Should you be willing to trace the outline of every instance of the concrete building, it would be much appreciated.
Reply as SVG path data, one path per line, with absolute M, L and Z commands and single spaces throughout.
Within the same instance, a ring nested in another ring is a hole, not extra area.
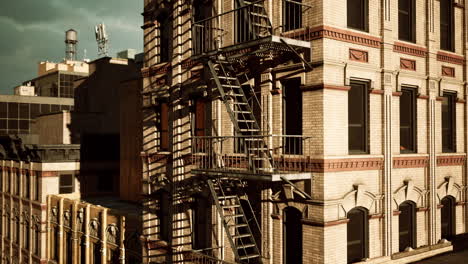
M 133 60 L 105 57 L 89 63 L 89 77 L 85 77 L 75 81 L 75 107 L 72 113 L 70 126 L 73 143 L 81 144 L 81 175 L 83 182 L 81 191 L 84 196 L 108 195 L 117 197 L 120 192 L 120 169 L 121 115 L 125 109 L 121 109 L 121 103 L 126 103 L 126 107 L 132 105 L 136 107 L 136 102 L 131 101 L 128 97 L 121 98 L 122 82 L 139 76 L 139 69 Z M 138 93 L 140 88 L 132 86 L 132 93 Z M 141 116 L 135 116 L 133 120 L 140 120 Z M 138 145 L 133 137 L 131 143 Z M 139 126 L 132 129 L 138 130 Z
M 72 98 L 74 97 L 73 83 L 76 79 L 88 76 L 89 68 L 88 63 L 81 61 L 72 61 L 66 60 L 61 63 L 45 62 L 40 62 L 38 65 L 38 77 L 24 82 L 23 85 L 35 86 L 35 95 L 49 97 Z
M 64 98 L 35 96 L 12 95 L 0 95 L 0 134 L 34 134 L 32 124 L 38 116 L 63 111 L 69 111 L 73 109 L 74 102 L 74 98 Z
M 452 250 L 450 241 L 453 236 L 467 232 L 467 175 L 466 10 L 463 0 L 401 0 L 397 1 L 335 0 L 209 1 L 174 1 L 144 0 L 144 32 L 145 64 L 143 70 L 143 193 L 147 195 L 144 216 L 144 263 L 357 263 L 408 263 L 433 255 Z

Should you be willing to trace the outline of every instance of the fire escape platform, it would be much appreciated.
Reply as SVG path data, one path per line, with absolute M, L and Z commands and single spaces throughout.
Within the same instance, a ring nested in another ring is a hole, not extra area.
M 264 37 L 249 41 L 237 44 L 219 48 L 218 50 L 214 50 L 200 54 L 192 55 L 192 60 L 197 60 L 206 57 L 211 57 L 220 54 L 233 54 L 249 53 L 248 50 L 251 49 L 253 53 L 259 50 L 263 50 L 262 46 L 263 47 L 267 47 L 271 50 L 289 51 L 285 44 L 285 43 L 292 47 L 296 49 L 303 50 L 311 50 L 311 42 L 273 35 L 269 35 L 271 36 Z
M 291 181 L 302 180 L 310 180 L 312 177 L 312 173 L 306 172 L 308 173 L 298 173 L 294 172 L 288 173 L 257 173 L 244 171 L 240 171 L 222 170 L 224 171 L 216 170 L 196 169 L 192 169 L 191 173 L 195 175 L 211 177 L 217 177 L 237 179 L 246 180 L 258 181 L 271 182 L 278 182 L 284 179 Z

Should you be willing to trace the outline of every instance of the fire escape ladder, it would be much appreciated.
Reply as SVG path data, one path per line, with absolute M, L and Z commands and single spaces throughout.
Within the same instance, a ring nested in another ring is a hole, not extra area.
M 244 92 L 235 70 L 229 61 L 219 59 L 214 62 L 209 59 L 208 64 L 213 80 L 219 92 L 221 98 L 226 108 L 235 129 L 237 136 L 239 136 L 239 148 L 248 156 L 250 168 L 255 172 L 272 172 L 274 169 L 274 161 L 264 137 L 262 132 Z
M 220 179 L 208 179 L 208 185 L 229 241 L 237 262 L 242 263 L 262 263 L 260 252 L 249 224 L 249 222 L 243 209 L 237 191 L 243 187 L 238 188 L 235 182 L 231 181 L 223 181 Z M 252 210 L 251 214 L 254 218 L 256 224 L 258 225 Z M 248 211 L 253 209 L 249 206 Z

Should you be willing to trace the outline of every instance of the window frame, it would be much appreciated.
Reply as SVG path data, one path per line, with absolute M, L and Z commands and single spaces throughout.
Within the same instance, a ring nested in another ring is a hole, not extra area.
M 442 96 L 441 115 L 441 120 L 442 152 L 445 153 L 455 153 L 457 150 L 457 144 L 456 135 L 457 137 L 456 128 L 456 110 L 457 92 L 450 92 L 444 91 Z M 444 128 L 444 112 L 443 110 L 444 98 L 447 98 L 448 106 L 448 115 L 451 120 L 449 130 L 451 141 L 444 145 L 444 130 L 447 128 Z
M 293 31 L 294 30 L 299 29 L 303 27 L 303 14 L 302 16 L 303 9 L 303 5 L 302 0 L 282 0 L 282 20 L 283 32 Z M 297 18 L 295 17 L 292 18 L 286 14 L 293 14 L 294 16 L 297 15 Z
M 350 80 L 350 89 L 348 92 L 348 154 L 350 155 L 369 154 L 370 150 L 369 137 L 369 105 L 370 99 L 369 95 L 370 89 L 370 81 L 366 80 L 361 80 L 354 79 Z M 364 103 L 363 110 L 364 111 L 363 116 L 364 123 L 362 124 L 364 127 L 362 136 L 363 138 L 364 148 L 359 150 L 350 148 L 350 143 L 349 139 L 350 131 L 350 101 L 349 94 L 353 88 L 353 84 L 361 86 L 364 90 L 363 95 L 363 99 Z
M 405 86 L 401 88 L 400 104 L 400 140 L 400 153 L 417 153 L 417 88 L 413 88 L 408 86 Z M 402 136 L 401 128 L 402 130 L 401 118 L 403 113 L 407 113 L 407 111 L 402 111 L 402 103 L 401 105 L 402 100 L 401 99 L 404 94 L 404 93 L 408 93 L 412 94 L 410 99 L 411 105 L 409 106 L 410 110 L 411 118 L 411 123 L 410 125 L 412 146 L 409 148 L 404 150 L 403 151 L 401 142 Z
M 74 193 L 75 189 L 75 178 L 73 173 L 61 173 L 59 176 L 59 194 L 67 194 Z M 70 176 L 71 178 L 71 185 L 64 185 L 61 183 L 62 177 L 67 177 L 65 176 Z M 66 188 L 71 188 L 71 191 L 61 191 Z
M 356 15 L 350 14 L 350 10 L 349 6 L 353 3 L 349 3 L 352 1 L 356 1 L 356 0 L 347 0 L 347 27 L 351 29 L 367 32 L 369 32 L 369 1 L 367 0 L 358 0 L 357 1 L 361 1 L 361 4 L 363 7 L 360 11 L 361 14 L 359 23 L 362 24 L 362 27 L 350 25 L 352 22 L 351 17 L 356 17 Z
M 398 27 L 399 25 L 398 32 L 398 36 L 399 40 L 407 41 L 410 42 L 415 43 L 416 41 L 416 0 L 399 0 L 398 3 Z M 407 39 L 403 37 L 402 36 L 402 28 L 400 27 L 400 23 L 402 18 L 402 14 L 401 13 L 406 10 L 401 9 L 401 2 L 403 1 L 410 1 L 410 10 L 408 11 L 409 23 L 408 27 L 409 29 L 409 38 Z

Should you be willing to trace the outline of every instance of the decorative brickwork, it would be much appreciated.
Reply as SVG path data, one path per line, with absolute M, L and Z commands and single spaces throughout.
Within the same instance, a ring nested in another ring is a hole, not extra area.
M 399 157 L 393 158 L 393 168 L 414 168 L 427 167 L 429 159 L 426 155 L 426 157 Z
M 427 56 L 428 52 L 427 48 L 417 46 L 399 42 L 395 42 L 393 47 L 393 51 L 399 53 L 425 58 Z
M 416 71 L 416 62 L 417 61 L 408 59 L 400 58 L 400 68 L 406 70 Z
M 368 63 L 368 52 L 366 51 L 354 49 L 349 49 L 349 59 L 353 61 L 364 62 Z
M 452 67 L 442 66 L 442 76 L 455 77 L 455 68 Z
M 313 40 L 323 38 L 327 38 L 341 41 L 345 42 L 352 43 L 375 48 L 379 48 L 381 45 L 381 38 L 368 35 L 347 30 L 340 29 L 328 26 L 320 26 L 315 28 L 310 29 L 308 28 L 304 30 L 304 40 Z
M 316 85 L 301 85 L 300 88 L 303 91 L 312 91 L 324 89 L 340 90 L 345 91 L 349 91 L 350 87 L 351 86 L 342 86 L 323 84 L 318 84 Z
M 463 65 L 465 64 L 465 60 L 464 57 L 439 51 L 437 54 L 437 60 L 443 62 L 451 63 L 454 64 Z
M 466 159 L 466 155 L 454 155 L 452 156 L 438 156 L 437 159 L 437 165 L 440 166 L 459 166 L 464 165 Z

